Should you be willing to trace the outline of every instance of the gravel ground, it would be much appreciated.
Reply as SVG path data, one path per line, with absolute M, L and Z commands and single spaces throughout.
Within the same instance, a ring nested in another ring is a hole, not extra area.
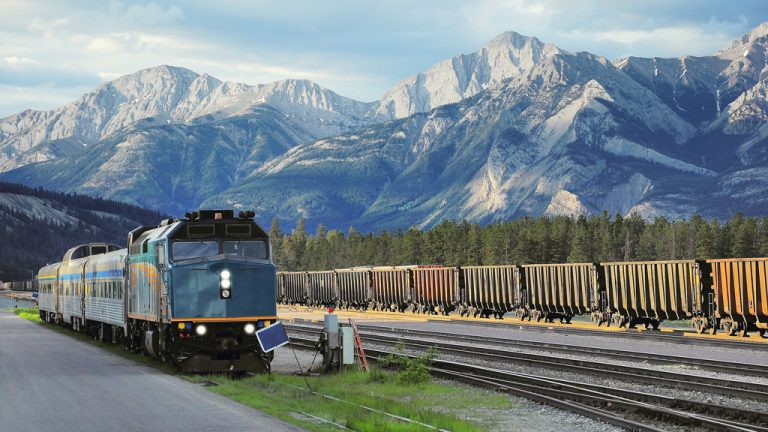
M 758 411 L 768 410 L 768 404 L 761 402 L 722 395 L 678 389 L 661 386 L 630 382 L 576 373 L 560 370 L 535 367 L 500 361 L 488 361 L 473 357 L 443 354 L 438 354 L 437 359 L 460 362 L 510 371 L 519 373 L 579 382 L 607 387 L 667 396 L 680 399 L 697 400 L 709 403 Z M 367 344 L 371 348 L 386 350 L 392 348 L 383 345 Z M 405 349 L 404 353 L 417 355 L 423 353 L 417 350 Z
M 517 432 L 548 432 L 561 430 L 607 432 L 622 431 L 621 428 L 573 413 L 533 402 L 527 399 L 508 396 L 513 405 L 512 409 L 498 409 L 450 411 L 461 418 L 479 423 L 489 432 L 497 431 L 502 432 L 510 431 Z M 453 381 L 443 380 L 434 380 L 437 382 L 456 387 L 464 388 L 468 391 L 477 391 L 477 388 Z
M 315 352 L 304 349 L 294 349 L 289 345 L 285 345 L 275 350 L 275 356 L 272 362 L 272 370 L 274 373 L 287 374 L 293 374 L 310 369 L 310 366 L 316 367 L 322 363 L 322 358 L 320 354 L 315 357 Z
M 642 340 L 642 338 L 621 338 L 613 336 L 610 331 L 599 334 L 590 333 L 582 335 L 574 334 L 566 334 L 556 331 L 548 331 L 544 328 L 539 328 L 504 324 L 492 326 L 469 325 L 458 323 L 386 321 L 366 324 L 395 328 L 403 328 L 426 331 L 431 331 L 476 336 L 480 339 L 486 337 L 538 342 L 562 344 L 599 348 L 618 349 L 643 353 L 652 353 L 723 361 L 740 362 L 768 366 L 768 352 L 747 348 L 730 347 L 726 348 L 711 346 L 678 344 L 673 341 L 667 342 L 655 340 Z
M 550 432 L 554 430 L 564 430 L 562 425 L 568 425 L 567 430 L 576 430 L 602 432 L 617 432 L 622 430 L 611 425 L 549 406 L 538 404 L 523 398 L 511 396 L 509 398 L 513 405 L 512 409 L 496 409 L 476 410 L 470 409 L 458 411 L 450 410 L 458 417 L 481 424 L 484 430 L 491 432 Z M 287 345 L 276 350 L 275 357 L 272 364 L 272 369 L 274 373 L 289 374 L 296 373 L 299 369 L 292 349 Z M 304 349 L 295 349 L 295 353 L 304 371 L 312 364 L 314 352 Z M 469 391 L 479 391 L 476 387 L 469 386 L 464 384 L 446 380 L 435 381 L 450 386 L 457 386 L 465 388 Z M 319 353 L 314 362 L 315 367 L 322 362 Z
M 554 350 L 538 349 L 514 346 L 509 348 L 508 352 L 532 354 L 550 357 L 597 362 L 622 366 L 635 367 L 641 366 L 646 369 L 674 373 L 705 377 L 724 380 L 738 381 L 765 385 L 768 389 L 768 376 L 764 377 L 747 376 L 701 369 L 680 364 L 662 364 L 646 361 L 639 354 L 636 361 L 617 359 L 608 355 L 598 354 L 576 354 L 559 352 L 555 354 Z M 451 341 L 444 338 L 425 338 L 418 336 L 419 340 L 434 342 L 448 342 L 461 345 L 462 341 Z M 470 345 L 474 347 L 485 347 L 495 349 L 504 349 L 497 345 L 484 343 L 480 340 Z M 384 336 L 393 336 L 382 332 L 375 332 Z

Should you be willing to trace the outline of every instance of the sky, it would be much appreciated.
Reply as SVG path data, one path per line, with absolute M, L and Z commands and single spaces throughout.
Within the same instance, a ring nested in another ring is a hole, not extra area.
M 377 100 L 391 85 L 441 60 L 479 49 L 483 44 L 504 31 L 515 31 L 572 51 L 587 51 L 613 59 L 628 56 L 651 56 L 712 55 L 768 18 L 768 2 L 761 0 L 654 0 L 634 1 L 612 0 L 440 0 L 332 1 L 188 0 L 181 2 L 160 1 L 50 0 L 0 0 L 0 118 L 28 109 L 51 109 L 66 104 L 106 81 L 150 67 L 165 64 L 183 67 L 224 80 L 256 84 L 288 78 L 307 78 L 342 95 L 364 101 Z

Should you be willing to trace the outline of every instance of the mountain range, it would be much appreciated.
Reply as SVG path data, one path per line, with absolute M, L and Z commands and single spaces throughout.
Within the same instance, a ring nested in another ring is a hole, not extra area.
M 0 180 L 117 199 L 176 214 L 198 207 L 230 207 L 254 209 L 265 221 L 274 215 L 289 226 L 299 217 L 331 227 L 373 230 L 413 226 L 427 227 L 447 218 L 465 218 L 484 222 L 527 215 L 588 214 L 605 210 L 615 213 L 681 218 L 696 214 L 724 218 L 735 211 L 763 215 L 768 212 L 768 23 L 763 23 L 718 53 L 702 57 L 609 59 L 585 52 L 570 52 L 513 31 L 501 34 L 473 53 L 456 56 L 396 84 L 374 103 L 357 102 L 306 80 L 287 80 L 256 86 L 225 82 L 181 68 L 160 65 L 104 84 L 68 105 L 49 111 L 26 111 L 0 120 Z

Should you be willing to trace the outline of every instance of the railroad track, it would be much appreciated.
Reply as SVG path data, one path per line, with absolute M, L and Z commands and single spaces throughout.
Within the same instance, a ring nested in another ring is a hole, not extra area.
M 527 341 L 504 338 L 483 337 L 484 344 L 519 348 L 587 356 L 591 357 L 610 356 L 619 360 L 638 361 L 638 352 L 605 348 L 588 347 L 573 345 L 544 342 Z M 711 360 L 705 360 L 694 358 L 652 353 L 642 353 L 642 360 L 649 363 L 664 365 L 677 365 L 682 364 L 704 370 L 762 377 L 768 376 L 768 366 L 760 366 L 746 365 L 730 362 Z M 453 341 L 462 341 L 477 344 L 477 337 L 448 333 L 365 325 L 357 324 L 358 329 L 366 330 L 372 333 L 383 333 L 407 335 L 426 338 L 449 339 Z
M 763 385 L 749 382 L 724 379 L 657 370 L 644 367 L 620 365 L 611 363 L 518 352 L 475 345 L 461 345 L 450 342 L 430 341 L 413 338 L 373 334 L 369 332 L 361 332 L 361 337 L 365 342 L 388 346 L 402 345 L 406 348 L 423 351 L 433 348 L 442 353 L 463 356 L 469 355 L 486 360 L 496 362 L 500 361 L 521 364 L 548 369 L 556 369 L 602 377 L 608 377 L 624 381 L 629 381 L 708 393 L 719 393 L 731 396 L 768 402 L 768 393 Z M 705 365 L 708 369 L 718 371 L 717 366 L 724 368 L 721 372 L 737 373 L 744 365 L 726 362 L 713 362 L 711 368 L 700 360 L 676 357 L 675 364 L 701 368 Z M 319 327 L 295 326 L 288 325 L 288 330 L 318 335 Z M 748 367 L 755 376 L 768 376 L 768 367 Z M 671 364 L 669 356 L 660 356 L 659 361 Z M 642 360 L 647 359 L 644 353 Z M 653 355 L 647 355 L 650 360 Z
M 401 313 L 381 311 L 363 311 L 352 309 L 340 309 L 339 312 L 358 314 L 363 317 L 379 316 L 383 318 L 403 318 L 411 315 L 424 317 L 427 323 L 454 325 L 462 325 L 500 329 L 512 327 L 523 328 L 527 330 L 548 332 L 553 331 L 565 334 L 605 336 L 642 340 L 655 340 L 690 345 L 703 345 L 723 347 L 748 347 L 768 351 L 768 337 L 758 338 L 755 332 L 752 337 L 745 338 L 734 336 L 727 336 L 722 332 L 715 336 L 704 334 L 697 334 L 693 329 L 665 328 L 658 330 L 635 329 L 613 330 L 598 327 L 590 323 L 579 323 L 575 321 L 571 324 L 551 323 L 522 321 L 513 317 L 508 317 L 504 320 L 459 318 L 450 316 L 425 315 L 413 313 Z M 323 309 L 304 306 L 300 307 L 308 311 Z M 297 307 L 284 305 L 283 307 Z
M 627 329 L 623 331 L 610 331 L 597 328 L 592 329 L 582 327 L 574 328 L 564 324 L 553 323 L 548 325 L 531 323 L 520 321 L 514 322 L 510 321 L 507 325 L 523 327 L 528 330 L 541 331 L 554 331 L 567 334 L 606 336 L 629 339 L 662 341 L 690 345 L 703 345 L 723 347 L 753 348 L 768 351 L 768 337 L 757 340 L 753 338 L 742 338 L 730 335 L 728 340 L 723 336 L 700 335 L 691 330 L 676 329 L 654 330 Z M 486 322 L 463 320 L 434 320 L 435 323 L 454 325 L 466 325 L 482 327 L 499 328 L 500 324 L 491 321 Z
M 698 403 L 661 396 L 614 389 L 578 382 L 519 373 L 492 368 L 445 360 L 433 360 L 430 372 L 435 375 L 505 392 L 598 419 L 623 428 L 638 431 L 656 431 L 665 430 L 655 426 L 661 423 L 710 430 L 730 430 L 768 432 L 768 424 L 765 424 L 764 413 L 703 403 Z M 366 353 L 373 361 L 398 352 L 367 348 Z M 291 343 L 296 346 L 314 348 L 315 339 L 291 337 Z

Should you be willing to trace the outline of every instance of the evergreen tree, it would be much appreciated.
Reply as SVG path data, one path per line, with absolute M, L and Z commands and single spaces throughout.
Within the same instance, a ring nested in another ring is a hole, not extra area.
M 282 240 L 283 235 L 281 231 L 278 219 L 275 217 L 273 217 L 269 231 L 269 235 L 272 247 L 272 257 L 275 264 L 280 270 L 280 264 L 281 266 L 282 256 L 283 247 L 282 249 L 283 238 Z
M 577 220 L 573 240 L 568 258 L 568 262 L 591 262 L 596 260 L 593 252 L 594 244 L 590 227 L 585 216 L 581 215 Z
M 768 218 L 762 218 L 760 226 L 760 256 L 764 257 L 768 257 Z
M 736 257 L 756 257 L 758 254 L 758 249 L 757 222 L 752 218 L 747 218 L 742 220 L 739 224 L 735 226 L 733 233 L 734 237 L 733 242 L 731 256 Z
M 467 257 L 464 262 L 469 265 L 481 265 L 483 262 L 483 238 L 480 226 L 477 222 L 473 222 L 469 228 L 467 249 Z

